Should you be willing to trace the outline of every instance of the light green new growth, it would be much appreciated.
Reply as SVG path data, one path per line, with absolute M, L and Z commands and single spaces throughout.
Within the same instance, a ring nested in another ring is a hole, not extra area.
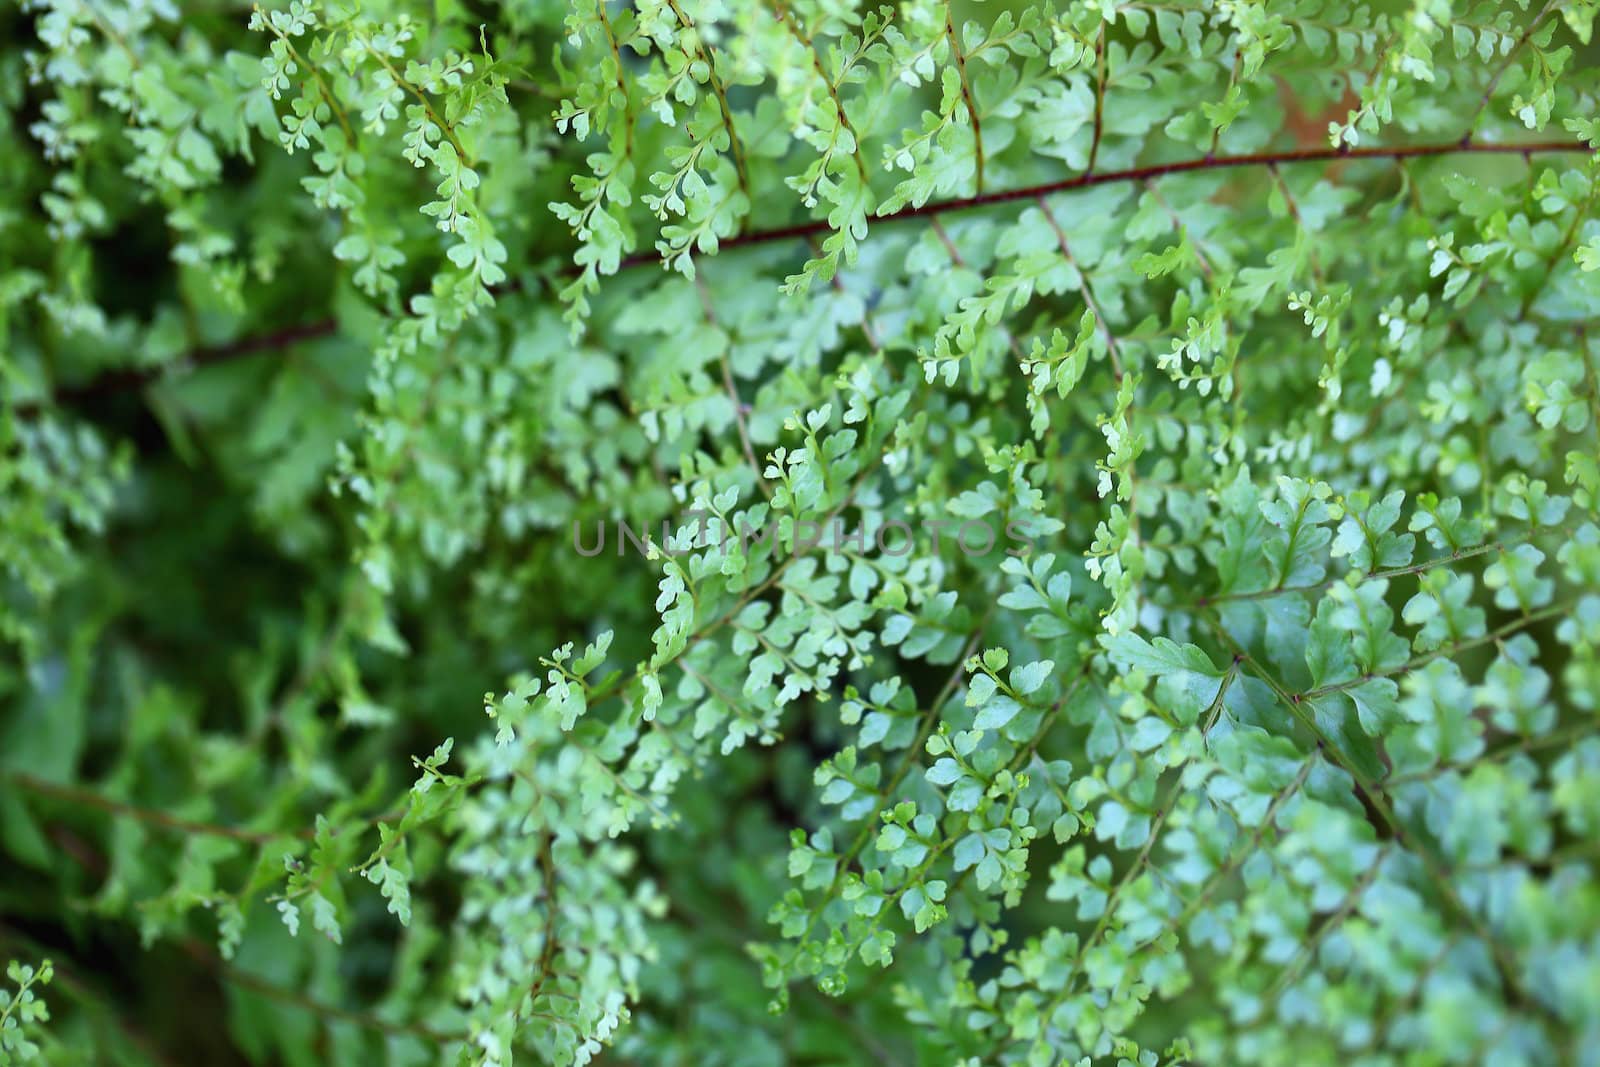
M 913 0 L 502 0 L 24 0 L 0 22 L 0 854 L 0 943 L 13 989 L 0 993 L 0 1063 L 862 1065 L 1600 1064 L 1600 83 L 1595 1 Z

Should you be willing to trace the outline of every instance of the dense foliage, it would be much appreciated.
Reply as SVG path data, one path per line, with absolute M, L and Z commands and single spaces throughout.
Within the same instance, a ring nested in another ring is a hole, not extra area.
M 828 0 L 273 0 L 27 0 L 0 11 L 0 700 L 1 1063 L 568 1064 L 1600 1064 L 1600 154 L 1593 0 L 1344 4 L 1325 0 L 907 0 L 883 8 Z

